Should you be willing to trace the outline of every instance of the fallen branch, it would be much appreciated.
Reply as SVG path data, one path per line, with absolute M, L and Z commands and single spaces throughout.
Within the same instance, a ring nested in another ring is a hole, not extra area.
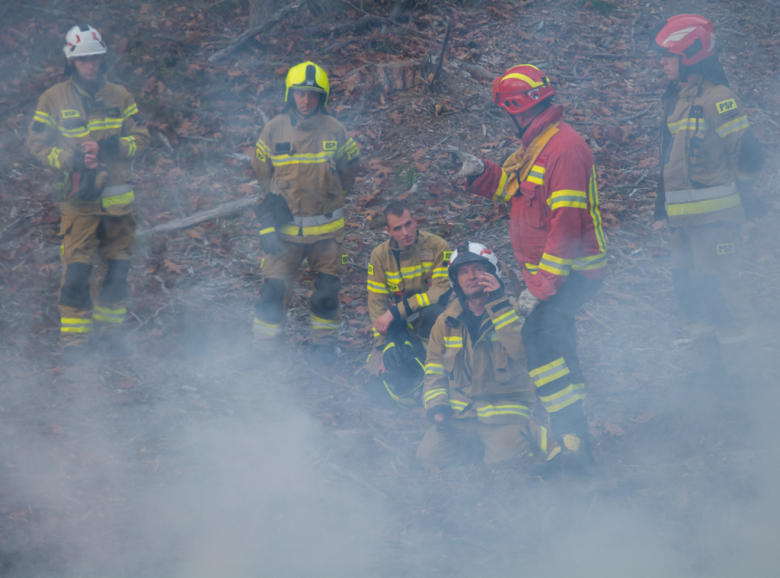
M 292 4 L 284 7 L 278 10 L 266 20 L 260 24 L 243 33 L 228 43 L 226 47 L 216 52 L 208 58 L 209 62 L 213 63 L 227 56 L 236 50 L 248 40 L 258 35 L 268 31 L 284 19 L 306 4 L 308 0 L 306 0 L 298 4 Z
M 237 200 L 227 202 L 214 208 L 196 213 L 187 217 L 176 219 L 148 229 L 141 230 L 136 232 L 136 237 L 172 231 L 187 228 L 208 220 L 225 217 L 238 213 L 248 208 L 260 201 L 260 195 L 250 195 Z
M 440 76 L 442 68 L 445 53 L 450 36 L 451 30 L 451 22 L 448 21 L 444 38 L 442 48 L 434 75 L 431 84 L 432 85 L 437 82 Z

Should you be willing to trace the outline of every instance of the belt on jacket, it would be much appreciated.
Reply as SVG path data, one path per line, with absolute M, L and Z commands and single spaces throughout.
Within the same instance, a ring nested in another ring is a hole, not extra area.
M 106 187 L 103 190 L 101 194 L 102 200 L 102 205 L 104 208 L 120 204 L 128 204 L 134 201 L 134 194 L 132 186 L 125 184 Z
M 284 234 L 296 236 L 300 234 L 304 236 L 315 236 L 337 231 L 344 227 L 344 208 L 339 208 L 330 213 L 309 217 L 294 217 L 292 223 L 281 225 L 280 232 Z
M 665 192 L 667 214 L 671 217 L 710 213 L 731 208 L 741 204 L 741 199 L 735 182 L 725 185 L 696 189 Z

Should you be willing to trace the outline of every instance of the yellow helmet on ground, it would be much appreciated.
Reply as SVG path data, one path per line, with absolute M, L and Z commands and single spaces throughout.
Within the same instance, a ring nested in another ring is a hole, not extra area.
M 326 105 L 329 95 L 330 89 L 328 77 L 325 71 L 318 65 L 310 61 L 306 61 L 291 68 L 288 72 L 286 79 L 285 103 L 289 101 L 290 89 L 310 90 L 325 94 L 325 99 L 322 105 Z

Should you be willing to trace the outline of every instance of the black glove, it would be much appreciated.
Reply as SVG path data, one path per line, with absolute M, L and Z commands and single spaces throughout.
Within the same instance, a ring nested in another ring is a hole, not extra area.
M 452 414 L 452 408 L 447 405 L 437 405 L 430 408 L 426 411 L 426 416 L 433 425 L 435 425 L 437 430 L 441 432 L 445 432 L 453 428 L 451 420 Z M 440 414 L 443 418 L 442 422 L 436 421 L 435 416 Z
M 746 221 L 754 221 L 766 214 L 766 206 L 763 200 L 751 192 L 747 193 L 742 191 L 741 195 L 742 203 Z
M 395 341 L 390 341 L 385 347 L 383 351 L 383 363 L 388 372 L 393 372 L 400 371 L 405 365 L 405 357 L 402 344 L 401 346 L 397 345 Z
M 80 172 L 79 189 L 77 196 L 79 199 L 87 202 L 93 202 L 100 198 L 106 183 L 108 175 L 107 169 L 101 165 L 94 169 L 82 169 Z
M 293 216 L 284 198 L 280 195 L 269 193 L 264 198 L 259 204 L 254 206 L 253 209 L 258 220 L 264 227 L 272 227 L 277 228 L 284 224 L 293 221 Z
M 85 162 L 85 153 L 81 151 L 74 151 L 73 153 L 71 165 L 72 165 L 73 172 L 78 172 L 86 169 Z
M 271 230 L 264 229 L 265 233 L 261 232 L 260 239 L 260 248 L 267 254 L 277 254 L 283 249 L 282 245 L 274 228 L 270 227 Z
M 114 158 L 118 156 L 120 151 L 120 138 L 118 134 L 105 139 L 101 139 L 97 141 L 99 147 L 98 154 L 98 160 L 104 160 L 110 158 Z

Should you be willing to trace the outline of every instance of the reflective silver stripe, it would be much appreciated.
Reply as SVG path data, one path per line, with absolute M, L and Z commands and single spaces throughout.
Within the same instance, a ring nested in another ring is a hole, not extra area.
M 121 185 L 111 186 L 104 188 L 101 195 L 103 197 L 109 197 L 116 196 L 128 193 L 133 191 L 133 187 L 130 185 L 124 184 L 126 185 Z
M 294 217 L 292 223 L 296 226 L 301 227 L 312 227 L 319 226 L 344 218 L 344 212 L 343 208 L 341 208 L 329 213 L 312 217 Z
M 709 200 L 731 196 L 738 192 L 736 183 L 732 183 L 724 185 L 699 189 L 676 191 L 672 191 L 666 190 L 666 204 L 675 204 L 688 203 Z

